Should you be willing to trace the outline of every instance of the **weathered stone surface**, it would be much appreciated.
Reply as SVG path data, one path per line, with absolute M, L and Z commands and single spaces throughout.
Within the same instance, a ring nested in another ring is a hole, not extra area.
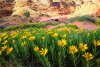
M 98 8 L 96 12 L 92 14 L 94 17 L 94 18 L 98 18 L 99 17 L 100 19 L 100 8 Z
M 66 14 L 73 13 L 73 11 L 75 15 L 81 14 L 86 15 L 84 14 L 88 14 L 94 11 L 94 13 L 96 9 L 97 11 L 98 4 L 96 3 L 100 3 L 100 0 L 15 0 L 15 5 L 13 10 L 16 11 L 11 15 L 16 15 L 23 16 L 23 13 L 28 12 L 30 12 L 30 15 L 34 16 L 32 15 L 38 15 L 42 13 L 44 10 L 44 13 L 49 15 L 51 13 L 54 11 L 54 15 L 56 15 L 56 16 L 60 14 Z M 6 2 L 9 0 L 0 0 L 0 2 Z M 97 6 L 92 4 L 95 4 L 93 3 L 97 4 Z M 71 4 L 72 6 L 71 7 L 73 8 L 70 8 L 70 6 Z M 7 10 L 9 9 L 11 8 L 7 8 Z M 76 8 L 76 9 L 75 11 L 75 6 Z M 77 6 L 78 4 L 78 7 L 76 7 Z M 56 7 L 55 5 L 56 3 Z M 68 6 L 68 10 L 67 8 Z M 86 5 L 83 5 L 84 4 Z
M 95 3 L 88 2 L 83 4 L 79 6 L 78 6 L 73 14 L 73 15 L 77 16 L 88 15 L 92 15 L 94 12 L 95 14 L 98 9 L 99 7 L 100 9 L 100 2 L 96 3 Z
M 3 4 L 0 0 L 0 18 L 6 16 L 10 16 L 12 13 L 13 5 L 15 4 L 11 3 L 4 3 L 3 1 Z

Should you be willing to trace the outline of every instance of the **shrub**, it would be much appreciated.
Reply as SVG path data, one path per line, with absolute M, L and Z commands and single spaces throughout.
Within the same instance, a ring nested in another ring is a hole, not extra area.
M 94 23 L 97 23 L 95 24 L 100 26 L 100 20 L 98 20 Z
M 30 17 L 30 13 L 29 12 L 25 12 L 24 15 L 26 17 Z
M 65 23 L 70 23 L 76 20 L 83 21 L 87 20 L 93 22 L 97 21 L 91 16 L 76 16 L 78 17 L 74 17 L 66 21 L 68 22 Z
M 42 23 L 38 24 L 40 23 L 34 23 L 24 24 L 17 26 L 13 26 L 4 28 L 0 30 L 0 32 L 4 32 L 7 31 L 5 32 L 10 31 L 21 29 L 30 28 L 32 27 L 35 28 L 42 28 L 47 25 L 52 24 L 49 22 L 46 22 Z

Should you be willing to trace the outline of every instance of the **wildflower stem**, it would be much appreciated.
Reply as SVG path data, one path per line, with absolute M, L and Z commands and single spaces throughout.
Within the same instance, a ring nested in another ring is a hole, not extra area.
M 94 52 L 94 57 L 96 54 L 96 49 L 97 49 L 95 45 Z
M 75 67 L 76 67 L 76 62 L 75 55 L 73 54 L 74 66 Z
M 89 67 L 89 62 L 87 60 L 86 65 L 86 67 Z

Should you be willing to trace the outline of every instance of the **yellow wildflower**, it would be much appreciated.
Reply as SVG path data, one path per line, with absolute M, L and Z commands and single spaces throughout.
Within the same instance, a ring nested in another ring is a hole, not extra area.
M 17 37 L 18 33 L 16 32 L 12 32 L 10 36 L 13 38 Z
M 100 46 L 100 41 L 93 40 L 94 46 Z
M 16 32 L 18 31 L 13 31 L 12 34 L 17 34 L 21 31 Z
M 72 45 L 72 46 L 69 47 L 69 53 L 74 54 L 78 52 L 78 51 L 77 47 Z
M 39 47 L 37 45 L 35 48 L 34 46 L 34 51 L 39 51 Z
M 95 35 L 96 31 L 96 30 L 94 30 L 93 32 Z
M 12 40 L 13 43 L 15 43 L 15 40 Z
M 59 32 L 63 31 L 63 29 L 61 28 L 56 30 Z
M 45 40 L 45 37 L 43 35 L 42 40 Z
M 2 48 L 1 46 L 1 51 L 4 51 L 7 47 L 5 44 Z
M 63 28 L 64 30 L 69 32 L 71 29 L 66 27 Z
M 23 46 L 25 46 L 27 43 L 25 41 L 20 44 Z
M 88 49 L 87 44 L 80 43 L 79 46 L 80 50 L 85 51 Z
M 64 38 L 66 38 L 66 34 L 65 34 L 61 36 Z
M 77 33 L 79 33 L 79 29 L 72 29 Z
M 7 34 L 6 37 L 5 35 L 3 39 L 5 39 L 9 36 Z
M 84 31 L 84 28 L 81 28 L 79 29 L 80 33 Z
M 29 40 L 33 41 L 31 40 L 35 40 L 35 36 L 31 36 L 30 35 Z
M 8 41 L 6 40 L 1 44 L 7 44 Z
M 27 36 L 25 34 L 24 37 L 23 35 L 21 39 L 25 39 Z
M 11 47 L 7 49 L 7 55 L 13 51 L 13 47 Z
M 93 40 L 94 45 L 96 46 L 97 44 L 96 40 Z
M 48 31 L 47 30 L 47 34 L 52 34 L 54 32 Z
M 0 51 L 0 55 L 2 55 L 2 51 Z
M 13 35 L 12 38 L 18 37 L 17 36 L 17 35 Z
M 56 37 L 58 36 L 58 33 L 55 33 L 51 36 Z
M 68 24 L 71 26 L 77 26 L 74 24 Z
M 2 39 L 0 37 L 0 43 Z
M 23 33 L 26 35 L 30 34 L 30 32 L 26 31 Z
M 7 33 L 2 33 L 1 37 L 2 36 L 3 37 L 7 35 Z
M 15 31 L 11 33 L 11 36 L 19 34 Z
M 58 40 L 58 45 L 62 47 L 64 47 L 67 43 L 65 39 L 61 39 L 63 40 Z
M 47 54 L 48 50 L 47 48 L 43 49 L 42 47 L 40 51 L 39 51 L 41 55 L 45 56 Z
M 35 31 L 32 31 L 32 33 L 35 33 Z
M 23 33 L 28 36 L 32 35 L 31 34 L 30 32 L 26 31 Z
M 90 35 L 90 33 L 87 33 L 87 37 L 91 36 Z
M 91 53 L 87 52 L 88 53 L 84 53 L 86 54 L 82 56 L 85 57 L 87 61 L 90 60 L 94 59 L 93 58 L 93 55 Z
M 100 41 L 97 41 L 97 45 L 100 46 Z

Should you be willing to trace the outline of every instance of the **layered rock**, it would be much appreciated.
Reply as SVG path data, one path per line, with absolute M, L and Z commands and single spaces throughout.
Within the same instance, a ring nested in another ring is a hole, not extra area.
M 30 14 L 31 15 L 35 15 L 33 14 L 37 15 L 39 13 L 34 11 L 35 10 L 30 9 L 30 5 L 28 3 L 29 0 L 15 0 L 15 5 L 13 9 L 14 11 L 12 15 L 24 16 L 24 13 L 29 12 Z
M 65 5 L 61 4 L 64 2 L 69 3 L 67 2 L 72 3 L 76 4 L 72 6 L 76 7 L 75 12 L 72 14 L 77 16 L 80 15 L 84 15 L 91 14 L 95 12 L 96 12 L 96 11 L 100 6 L 100 0 L 15 0 L 15 4 L 16 2 L 14 9 L 14 13 L 11 15 L 15 15 L 24 16 L 22 15 L 26 12 L 29 12 L 31 16 L 32 15 L 37 15 L 41 12 L 42 8 L 44 10 L 50 10 L 53 3 L 54 2 L 59 2 L 60 4 L 60 8 L 56 8 L 58 11 L 59 13 L 59 11 L 62 12 L 66 11 L 67 12 L 70 10 L 67 11 L 66 8 L 62 7 Z M 31 5 L 27 4 L 30 2 L 28 1 L 31 1 Z M 73 11 L 72 12 L 75 10 L 73 9 L 72 8 Z M 69 6 L 68 4 L 67 7 Z M 55 10 L 55 7 L 53 7 L 54 8 Z
M 7 1 L 10 2 L 7 0 L 0 0 L 0 18 L 6 16 L 10 16 L 12 13 L 13 5 L 15 4 L 11 3 L 7 3 Z

